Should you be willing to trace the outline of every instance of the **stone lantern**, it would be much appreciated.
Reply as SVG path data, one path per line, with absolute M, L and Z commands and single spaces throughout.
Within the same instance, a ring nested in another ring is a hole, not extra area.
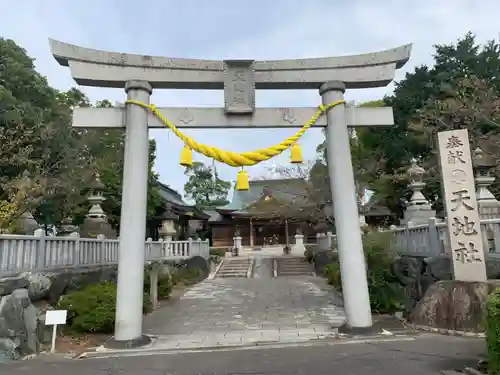
M 39 228 L 39 224 L 38 223 L 29 210 L 25 210 L 16 221 L 17 233 L 20 234 L 29 235 L 33 234 L 35 230 Z M 22 185 L 27 186 L 32 186 L 32 180 L 28 172 L 24 171 L 22 175 Z
M 33 234 L 35 230 L 39 228 L 39 224 L 33 216 L 30 211 L 24 211 L 17 221 L 18 230 L 20 234 Z
M 432 208 L 429 202 L 422 193 L 422 191 L 426 185 L 424 181 L 425 169 L 417 164 L 417 160 L 412 158 L 410 167 L 407 171 L 407 174 L 410 180 L 409 188 L 413 191 L 412 195 L 404 213 L 403 223 L 406 224 L 410 223 L 414 225 L 427 224 L 430 218 L 436 217 L 436 212 Z
M 106 219 L 106 215 L 102 209 L 101 205 L 106 199 L 103 192 L 105 188 L 104 184 L 101 182 L 99 174 L 96 173 L 95 178 L 92 184 L 90 184 L 90 193 L 87 200 L 91 203 L 91 207 L 87 215 L 87 217 L 91 218 L 95 218 Z
M 94 238 L 98 235 L 103 235 L 107 238 L 111 238 L 112 239 L 117 237 L 115 228 L 114 230 L 107 220 L 107 216 L 100 205 L 107 199 L 104 196 L 105 185 L 101 182 L 99 174 L 95 173 L 95 178 L 89 186 L 90 192 L 87 198 L 88 202 L 91 204 L 91 208 L 87 214 L 80 232 L 81 237 L 90 237 Z
M 66 216 L 61 222 L 61 225 L 58 232 L 58 235 L 62 236 L 66 236 L 71 234 L 74 233 L 78 233 L 78 227 L 74 225 L 73 224 L 73 220 L 70 216 Z
M 480 217 L 485 219 L 490 218 L 500 218 L 500 203 L 491 192 L 488 187 L 494 182 L 495 178 L 491 176 L 491 172 L 496 164 L 494 159 L 490 156 L 484 154 L 482 150 L 478 146 L 473 153 L 473 163 L 476 188 L 476 195 L 479 209 Z
M 176 222 L 179 218 L 178 215 L 174 214 L 172 208 L 171 204 L 167 203 L 165 207 L 165 211 L 161 217 L 162 220 L 161 225 L 158 231 L 161 238 L 165 241 L 172 241 L 173 236 L 175 236 L 177 232 L 176 229 Z

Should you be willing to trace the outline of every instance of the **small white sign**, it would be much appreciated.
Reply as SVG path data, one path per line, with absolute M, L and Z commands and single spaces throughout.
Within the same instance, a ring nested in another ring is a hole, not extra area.
M 55 347 L 57 332 L 57 326 L 59 325 L 66 324 L 67 318 L 67 310 L 47 310 L 45 317 L 45 325 L 53 325 L 52 333 L 51 348 L 51 353 L 55 353 Z
M 67 318 L 67 310 L 50 310 L 46 311 L 45 321 L 45 325 L 57 325 L 66 324 Z

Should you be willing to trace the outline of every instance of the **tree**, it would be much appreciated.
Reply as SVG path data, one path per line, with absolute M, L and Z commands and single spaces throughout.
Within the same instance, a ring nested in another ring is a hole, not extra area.
M 35 70 L 33 60 L 13 40 L 0 39 L 0 229 L 10 230 L 19 216 L 26 211 L 32 212 L 39 223 L 48 226 L 57 226 L 65 216 L 73 216 L 81 220 L 88 211 L 87 195 L 88 187 L 96 172 L 102 175 L 101 179 L 108 189 L 105 193 L 107 197 L 104 208 L 110 216 L 111 224 L 118 226 L 121 201 L 121 178 L 123 171 L 123 129 L 76 129 L 71 126 L 72 112 L 75 107 L 91 106 L 89 99 L 75 87 L 63 93 L 50 87 L 46 79 Z M 156 143 L 150 142 L 150 181 L 148 195 L 148 219 L 153 218 L 161 208 L 162 201 L 156 188 L 157 176 L 152 170 L 155 157 Z M 99 107 L 112 107 L 108 100 L 95 103 Z
M 474 35 L 469 33 L 453 44 L 435 46 L 434 67 L 420 66 L 397 84 L 393 95 L 384 99 L 385 104 L 394 108 L 395 126 L 385 129 L 361 129 L 358 133 L 358 140 L 364 149 L 371 153 L 371 157 L 361 160 L 364 169 L 368 171 L 364 176 L 370 188 L 392 211 L 402 215 L 408 195 L 406 171 L 412 158 L 416 158 L 428 171 L 427 186 L 425 193 L 438 210 L 442 207 L 440 186 L 436 155 L 436 132 L 464 127 L 469 129 L 472 146 L 481 145 L 486 151 L 497 157 L 499 152 L 495 146 L 499 140 L 497 131 L 498 117 L 498 97 L 500 90 L 500 45 L 493 40 L 482 46 L 476 44 Z M 498 192 L 498 184 L 492 189 Z
M 61 93 L 49 86 L 46 79 L 34 70 L 33 60 L 12 40 L 0 39 L 0 194 L 3 207 L 9 207 L 10 215 L 1 215 L 4 219 L 0 225 L 4 229 L 9 226 L 24 212 L 28 210 L 32 211 L 40 204 L 61 193 L 67 186 L 72 177 L 79 175 L 75 169 L 68 167 L 76 160 L 80 159 L 79 147 L 74 143 L 74 133 L 68 125 L 71 114 L 70 108 L 61 101 Z
M 231 183 L 220 179 L 216 171 L 200 162 L 194 162 L 191 167 L 186 168 L 185 175 L 190 176 L 184 187 L 185 194 L 188 199 L 192 199 L 199 208 L 202 208 L 222 206 L 228 204 L 227 197 L 229 190 L 231 187 Z
M 125 137 L 124 129 L 87 129 L 82 131 L 81 136 L 81 140 L 88 150 L 91 171 L 93 175 L 98 174 L 100 179 L 105 187 L 104 195 L 106 199 L 102 205 L 103 209 L 106 213 L 110 224 L 115 228 L 119 229 L 121 208 Z M 149 171 L 147 207 L 148 208 L 147 217 L 148 222 L 153 221 L 161 212 L 164 206 L 164 202 L 158 191 L 158 175 L 154 172 L 153 168 L 156 157 L 156 144 L 155 140 L 149 140 Z M 79 206 L 74 209 L 74 215 L 76 219 L 76 223 L 81 223 L 88 212 L 89 205 L 86 199 L 88 192 L 88 184 L 81 192 L 84 199 Z M 106 100 L 96 102 L 94 106 L 100 108 L 107 108 L 112 107 L 111 101 Z M 89 105 L 88 99 L 85 96 L 80 99 Z
M 356 193 L 358 201 L 362 201 L 366 188 L 373 188 L 373 182 L 378 180 L 377 172 L 379 163 L 377 158 L 371 153 L 373 147 L 366 128 L 351 129 L 350 129 L 350 146 L 353 169 L 356 186 Z M 325 202 L 331 202 L 332 196 L 330 178 L 329 180 L 327 161 L 327 145 L 325 140 L 316 148 L 319 156 L 315 164 L 311 169 L 309 178 L 315 187 L 315 195 L 319 197 Z M 359 107 L 379 107 L 385 105 L 381 99 L 360 104 Z

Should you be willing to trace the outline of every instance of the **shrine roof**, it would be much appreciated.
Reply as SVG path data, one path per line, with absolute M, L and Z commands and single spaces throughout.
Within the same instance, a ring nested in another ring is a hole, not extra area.
M 249 182 L 250 187 L 248 191 L 239 191 L 235 189 L 233 193 L 233 200 L 227 205 L 216 208 L 219 211 L 231 211 L 229 212 L 241 211 L 258 201 L 264 196 L 269 195 L 284 203 L 296 205 L 302 205 L 306 203 L 308 195 L 307 186 L 307 181 L 299 178 L 293 179 L 281 179 L 259 180 L 254 180 Z
M 159 188 L 158 190 L 162 198 L 169 202 L 169 203 L 174 204 L 180 206 L 191 207 L 191 205 L 190 205 L 183 201 L 183 200 L 180 194 L 175 190 L 171 188 L 167 185 L 159 182 Z
M 372 195 L 368 201 L 362 207 L 362 213 L 366 216 L 393 216 L 396 215 L 392 212 L 391 212 L 389 208 L 380 202 L 375 195 Z
M 171 188 L 167 185 L 159 182 L 159 187 L 158 191 L 161 196 L 166 202 L 171 204 L 175 207 L 185 212 L 188 216 L 192 216 L 194 220 L 195 219 L 208 219 L 209 215 L 200 210 L 193 205 L 191 205 L 182 200 L 182 196 L 175 190 Z

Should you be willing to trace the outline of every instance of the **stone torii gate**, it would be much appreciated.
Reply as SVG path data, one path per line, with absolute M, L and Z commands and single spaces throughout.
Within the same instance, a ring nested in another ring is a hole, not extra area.
M 385 51 L 352 56 L 268 61 L 240 60 L 200 60 L 136 55 L 95 50 L 50 40 L 53 55 L 60 65 L 69 67 L 74 80 L 80 85 L 99 87 L 124 88 L 128 99 L 148 104 L 153 89 L 209 89 L 224 90 L 225 106 L 221 108 L 158 108 L 162 115 L 180 128 L 258 128 L 273 127 L 292 128 L 302 127 L 316 112 L 318 108 L 255 108 L 255 89 L 318 89 L 324 105 L 343 99 L 346 89 L 384 87 L 393 80 L 395 72 L 409 60 L 412 45 L 407 45 Z M 144 248 L 147 204 L 148 142 L 148 128 L 164 127 L 163 123 L 148 111 L 134 104 L 127 104 L 123 107 L 107 108 L 76 108 L 73 117 L 73 127 L 125 127 L 126 134 L 120 232 L 120 249 L 114 346 L 126 347 L 142 345 L 150 341 L 142 332 L 142 315 Z M 327 128 L 328 166 L 331 183 L 341 269 L 345 311 L 347 317 L 346 328 L 361 331 L 372 327 L 372 322 L 352 164 L 349 145 L 348 126 L 393 126 L 392 108 L 359 108 L 339 105 L 329 110 L 314 126 Z

